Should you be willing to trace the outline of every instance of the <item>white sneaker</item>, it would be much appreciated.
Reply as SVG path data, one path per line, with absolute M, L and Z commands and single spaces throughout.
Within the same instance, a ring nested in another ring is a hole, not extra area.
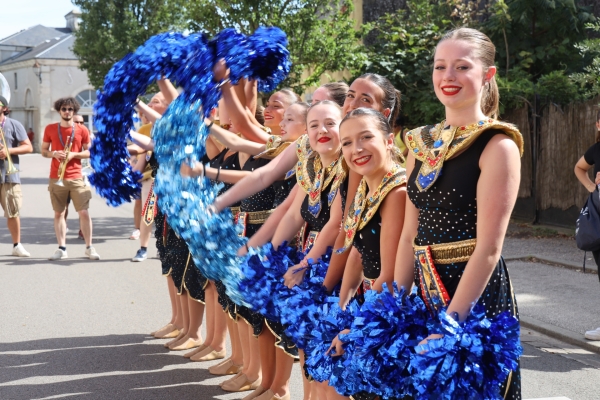
M 596 341 L 600 341 L 600 327 L 598 328 L 590 331 L 586 331 L 585 336 L 586 339 Z
M 66 250 L 58 249 L 54 252 L 54 254 L 48 259 L 51 260 L 58 260 L 67 259 L 68 257 Z
M 92 260 L 100 260 L 100 257 L 96 251 L 94 247 L 89 247 L 91 248 L 87 248 L 85 252 L 86 256 L 87 256 Z
M 131 240 L 138 240 L 140 236 L 140 231 L 139 229 L 135 229 L 132 233 L 129 238 Z
M 30 257 L 30 253 L 25 250 L 24 246 L 20 243 L 15 247 L 13 247 L 12 254 L 13 256 L 24 257 Z

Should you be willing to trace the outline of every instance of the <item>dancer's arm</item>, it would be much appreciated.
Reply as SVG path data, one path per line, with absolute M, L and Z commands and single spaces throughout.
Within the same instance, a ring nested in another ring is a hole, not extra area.
M 505 135 L 494 135 L 480 157 L 479 164 L 481 172 L 477 185 L 477 241 L 475 249 L 468 262 L 447 311 L 449 315 L 457 313 L 461 321 L 465 320 L 485 289 L 500 257 L 504 239 L 512 210 L 516 201 L 520 180 L 520 155 L 516 143 Z
M 162 78 L 157 80 L 157 84 L 160 90 L 164 97 L 166 103 L 169 104 L 176 98 L 178 97 L 179 93 L 173 85 L 170 80 L 166 78 Z
M 405 200 L 404 222 L 399 242 L 398 243 L 395 263 L 394 278 L 399 288 L 405 288 L 409 293 L 414 282 L 414 255 L 413 246 L 414 240 L 417 234 L 419 211 L 409 199 Z M 410 177 L 415 164 L 415 160 L 410 151 L 406 163 L 406 176 Z
M 386 283 L 388 290 L 392 290 L 392 283 L 394 279 L 394 274 L 395 262 L 397 250 L 396 245 L 399 241 L 404 223 L 404 212 L 406 200 L 406 186 L 402 186 L 394 189 L 387 194 L 379 210 L 381 217 L 380 248 L 381 271 L 379 276 L 372 286 L 374 290 L 381 291 L 383 283 Z
M 154 142 L 152 139 L 145 135 L 139 133 L 132 130 L 131 132 L 130 130 L 130 136 L 133 143 L 138 146 L 142 149 L 146 151 L 153 151 L 154 149 Z
M 339 254 L 334 251 L 330 261 L 330 264 L 323 284 L 329 292 L 341 281 L 344 274 L 344 270 L 347 264 L 350 252 L 349 251 Z M 345 221 L 351 205 L 353 201 L 358 187 L 362 178 L 363 177 L 350 169 L 348 180 L 348 191 L 345 204 L 344 216 L 342 221 Z M 344 246 L 345 236 L 344 228 L 340 229 L 334 245 L 334 250 L 342 248 Z
M 242 138 L 235 134 L 218 126 L 213 124 L 210 129 L 210 134 L 214 136 L 219 142 L 232 151 L 239 152 L 243 152 L 254 156 L 259 154 L 265 150 L 265 145 L 250 141 L 246 139 Z
M 129 154 L 133 156 L 142 154 L 146 152 L 146 150 L 135 144 L 132 144 L 126 147 L 129 152 Z
M 154 123 L 159 119 L 161 118 L 161 114 L 151 108 L 146 104 L 142 101 L 138 99 L 139 100 L 135 107 L 135 109 L 136 107 L 138 112 L 143 113 L 146 118 L 150 123 Z
M 139 171 L 137 172 L 143 173 L 147 163 L 146 158 L 147 157 L 138 157 L 135 165 L 133 168 L 134 171 Z
M 278 248 L 284 241 L 289 243 L 301 228 L 304 222 L 300 212 L 303 201 L 306 196 L 305 192 L 301 190 L 297 190 L 296 194 L 290 207 L 284 216 L 280 221 L 272 239 L 273 247 Z
M 339 306 L 344 309 L 355 294 L 363 281 L 363 271 L 362 260 L 359 252 L 353 247 L 345 253 L 348 253 L 346 264 L 343 270 L 343 276 L 339 299 Z
M 229 71 L 224 61 L 220 60 L 215 64 L 214 71 L 214 75 L 216 80 L 225 82 L 221 86 L 222 99 L 223 99 L 228 115 L 236 129 L 240 131 L 244 136 L 253 141 L 260 143 L 266 143 L 270 135 L 254 124 L 248 115 L 245 105 L 241 103 L 235 92 L 234 86 L 228 81 Z
M 271 240 L 278 226 L 293 203 L 294 200 L 299 189 L 297 185 L 295 185 L 286 199 L 278 206 L 261 227 L 249 240 L 246 244 L 250 247 L 259 247 L 265 244 Z M 246 254 L 245 246 L 238 251 L 238 255 L 241 256 Z
M 289 268 L 284 275 L 284 282 L 287 287 L 291 288 L 301 283 L 303 279 L 305 272 L 309 260 L 317 261 L 320 257 L 326 253 L 327 248 L 334 245 L 338 236 L 342 219 L 341 201 L 341 197 L 338 192 L 331 207 L 330 216 L 329 220 L 320 232 L 311 249 L 300 263 Z
M 263 190 L 281 178 L 296 165 L 297 158 L 295 152 L 295 144 L 291 144 L 278 156 L 266 165 L 251 172 L 252 173 L 240 181 L 216 199 L 213 205 L 218 212 L 229 206 Z

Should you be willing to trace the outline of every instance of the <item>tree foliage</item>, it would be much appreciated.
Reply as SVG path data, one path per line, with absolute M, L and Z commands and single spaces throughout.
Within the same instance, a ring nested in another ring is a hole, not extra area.
M 376 72 L 389 78 L 403 94 L 402 108 L 408 124 L 414 126 L 437 121 L 443 117 L 443 108 L 435 97 L 431 82 L 432 58 L 435 47 L 443 33 L 460 26 L 466 26 L 482 30 L 490 37 L 496 46 L 497 80 L 500 92 L 501 111 L 518 107 L 532 100 L 535 95 L 543 103 L 567 104 L 600 93 L 600 40 L 587 38 L 585 25 L 600 33 L 600 24 L 589 24 L 596 19 L 585 7 L 578 6 L 573 0 L 475 0 L 471 1 L 453 0 L 414 0 L 407 3 L 406 8 L 365 26 L 366 33 L 376 32 L 378 38 L 367 50 L 367 61 L 356 71 L 356 75 L 366 71 Z
M 349 0 L 332 1 L 328 0 L 272 0 L 267 2 L 262 0 L 203 0 L 191 4 L 191 17 L 190 28 L 194 31 L 205 31 L 212 35 L 227 27 L 234 27 L 249 35 L 260 26 L 277 26 L 287 33 L 292 61 L 292 71 L 282 85 L 293 88 L 297 93 L 302 93 L 306 87 L 318 84 L 322 75 L 330 71 L 340 71 L 351 67 L 363 60 L 352 17 L 353 3 Z
M 182 30 L 187 27 L 186 10 L 186 0 L 73 0 L 74 4 L 79 7 L 82 13 L 80 28 L 75 33 L 76 39 L 73 50 L 79 59 L 81 68 L 86 71 L 91 84 L 97 88 L 102 87 L 105 76 L 115 62 L 134 50 L 153 35 L 170 30 Z
M 287 33 L 293 66 L 291 73 L 282 85 L 291 87 L 300 94 L 306 87 L 318 83 L 322 75 L 330 71 L 344 70 L 363 60 L 359 42 L 352 17 L 353 3 L 349 0 L 273 0 L 268 2 L 255 0 L 201 0 L 190 2 L 179 0 L 72 0 L 82 10 L 82 22 L 76 36 L 74 51 L 80 60 L 81 68 L 87 71 L 91 83 L 98 88 L 102 86 L 104 77 L 115 62 L 142 44 L 153 35 L 170 30 L 198 32 L 205 32 L 211 36 L 228 27 L 234 27 L 247 34 L 251 34 L 260 26 L 277 26 Z

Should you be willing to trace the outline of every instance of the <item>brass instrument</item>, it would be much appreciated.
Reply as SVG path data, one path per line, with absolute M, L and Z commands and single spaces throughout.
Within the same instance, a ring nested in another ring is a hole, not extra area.
M 64 186 L 63 180 L 66 169 L 66 167 L 68 163 L 68 159 L 71 149 L 72 144 L 71 137 L 72 136 L 69 136 L 65 145 L 64 151 L 65 153 L 65 159 L 61 161 L 59 165 L 58 170 L 59 179 L 55 184 L 59 186 Z
M 8 148 L 5 137 L 4 131 L 0 125 L 0 139 L 1 137 L 0 146 L 0 150 L 5 149 L 6 149 L 7 156 L 6 154 L 6 160 L 8 164 L 6 172 L 7 175 L 17 173 L 20 171 L 14 166 L 11 155 L 9 153 Z
M 4 131 L 1 124 L 0 126 L 0 150 L 6 149 L 7 155 L 6 159 L 8 163 L 7 170 L 6 174 L 14 174 L 20 171 L 15 167 L 10 154 L 9 153 Z M 7 81 L 5 77 L 0 73 L 0 95 L 5 99 L 7 103 L 9 102 L 11 97 L 11 93 L 10 88 Z M 8 107 L 8 104 L 4 105 Z

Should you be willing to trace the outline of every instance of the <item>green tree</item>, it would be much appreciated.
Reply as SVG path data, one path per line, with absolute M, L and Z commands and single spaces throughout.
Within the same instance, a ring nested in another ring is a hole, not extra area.
M 292 62 L 291 72 L 282 85 L 293 88 L 297 93 L 302 93 L 306 87 L 318 84 L 322 75 L 332 71 L 340 71 L 350 68 L 365 60 L 352 19 L 353 3 L 349 0 L 332 1 L 328 0 L 273 0 L 269 1 L 259 0 L 201 0 L 189 5 L 191 13 L 190 30 L 195 31 L 204 31 L 212 35 L 227 27 L 234 27 L 246 34 L 250 34 L 260 26 L 277 26 L 287 33 Z
M 365 72 L 373 72 L 387 77 L 402 94 L 401 112 L 405 116 L 406 126 L 417 126 L 441 120 L 444 114 L 444 110 L 434 93 L 432 82 L 432 70 L 434 49 L 441 36 L 454 25 L 446 7 L 446 1 L 415 0 L 407 3 L 407 8 L 396 13 L 387 15 L 375 22 L 365 25 L 364 30 L 377 38 L 367 50 L 367 59 L 354 75 L 359 75 Z
M 152 36 L 159 33 L 171 30 L 184 30 L 187 26 L 187 2 L 182 0 L 73 0 L 73 4 L 79 7 L 82 13 L 82 19 L 79 30 L 75 32 L 76 39 L 73 50 L 79 59 L 81 68 L 87 72 L 90 82 L 97 88 L 101 88 L 106 75 L 115 62 L 134 50 Z
M 577 48 L 586 61 L 583 71 L 575 73 L 570 77 L 578 84 L 585 98 L 591 98 L 600 95 L 600 38 L 597 37 L 600 32 L 600 21 L 592 24 L 588 24 L 587 28 L 596 34 L 594 38 L 585 40 L 576 45 Z

